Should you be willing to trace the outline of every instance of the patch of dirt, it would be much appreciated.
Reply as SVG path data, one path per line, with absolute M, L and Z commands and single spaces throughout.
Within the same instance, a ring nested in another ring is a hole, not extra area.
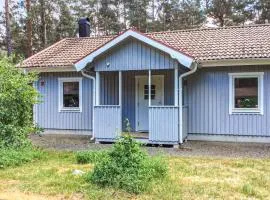
M 17 191 L 14 191 L 10 192 L 0 192 L 0 200 L 45 200 L 43 199 L 50 200 L 59 200 L 64 198 L 51 197 L 39 195 L 33 194 L 29 194 L 28 192 L 28 194 Z
M 46 195 L 36 194 L 28 192 L 25 192 L 25 193 L 16 188 L 16 185 L 21 181 L 15 180 L 0 180 L 0 186 L 2 185 L 6 187 L 0 189 L 0 200 L 67 200 L 65 199 L 72 200 L 80 200 L 84 199 L 84 195 L 80 193 L 75 193 L 68 197 L 63 195 L 50 196 Z
M 149 152 L 150 155 L 161 154 L 159 153 L 175 156 L 201 156 L 240 158 L 270 158 L 270 144 L 248 143 L 219 142 L 193 141 L 187 141 L 178 148 L 156 147 L 148 146 L 144 148 Z M 61 135 L 43 134 L 41 135 L 33 135 L 30 137 L 33 143 L 37 146 L 48 149 L 61 150 L 71 151 L 88 150 L 97 150 L 109 148 L 113 145 L 109 144 L 96 144 L 91 141 L 89 137 L 82 136 L 76 135 Z
M 65 199 L 72 200 L 80 200 L 84 199 L 84 198 L 83 194 L 78 194 L 80 193 L 75 194 L 70 197 L 61 196 L 57 195 L 58 196 L 52 196 L 42 195 L 30 193 L 24 193 L 17 190 L 8 190 L 10 191 L 5 191 L 1 192 L 0 190 L 0 200 L 67 200 Z

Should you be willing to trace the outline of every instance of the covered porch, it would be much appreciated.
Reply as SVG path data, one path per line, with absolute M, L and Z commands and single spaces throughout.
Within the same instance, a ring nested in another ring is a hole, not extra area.
M 179 143 L 180 132 L 179 128 L 180 124 L 179 105 L 179 86 L 178 84 L 179 76 L 184 70 L 174 69 L 150 70 L 115 71 L 103 72 L 96 72 L 96 103 L 94 107 L 94 135 L 97 142 L 112 142 L 123 133 L 130 132 L 136 139 L 145 143 L 158 144 L 169 144 L 173 145 Z M 187 118 L 183 119 L 183 128 L 187 131 Z M 184 107 L 184 116 L 187 116 L 187 107 Z

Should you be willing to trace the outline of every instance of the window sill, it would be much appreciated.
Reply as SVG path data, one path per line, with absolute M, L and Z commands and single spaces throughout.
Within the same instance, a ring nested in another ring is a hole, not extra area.
M 243 115 L 247 114 L 246 115 L 250 114 L 259 115 L 263 115 L 263 111 L 259 109 L 235 109 L 231 111 L 230 110 L 230 114 L 236 114 Z
M 74 109 L 70 108 L 63 108 L 58 111 L 60 112 L 82 112 L 80 108 L 72 108 Z

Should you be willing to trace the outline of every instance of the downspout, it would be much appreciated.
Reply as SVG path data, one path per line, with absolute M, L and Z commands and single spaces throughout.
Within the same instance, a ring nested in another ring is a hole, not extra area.
M 92 114 L 93 112 L 92 119 L 92 136 L 90 140 L 94 140 L 95 137 L 94 132 L 94 115 L 93 111 L 94 113 L 95 99 L 95 94 L 96 96 L 95 91 L 95 77 L 87 74 L 82 70 L 81 71 L 82 75 L 87 78 L 92 80 L 93 82 L 93 94 L 92 98 L 93 96 L 92 105 Z
M 187 72 L 180 75 L 179 78 L 179 119 L 180 123 L 179 124 L 179 135 L 178 137 L 179 141 L 178 141 L 180 144 L 183 143 L 183 137 L 182 139 L 183 131 L 183 104 L 182 106 L 183 102 L 183 98 L 182 100 L 183 92 L 183 78 L 188 76 L 196 72 L 198 68 L 198 64 L 195 62 L 194 61 L 194 65 L 193 69 Z

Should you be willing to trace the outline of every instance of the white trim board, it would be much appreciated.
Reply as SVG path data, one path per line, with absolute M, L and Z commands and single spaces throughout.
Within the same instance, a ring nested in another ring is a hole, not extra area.
M 58 78 L 58 111 L 61 112 L 82 112 L 82 77 L 76 77 L 72 78 Z M 63 105 L 63 83 L 65 82 L 79 82 L 79 108 L 64 108 Z
M 229 114 L 242 114 L 246 113 L 251 114 L 259 114 L 263 115 L 264 108 L 263 104 L 264 94 L 264 84 L 263 77 L 264 73 L 262 72 L 243 72 L 239 73 L 228 73 L 229 77 Z M 235 78 L 258 78 L 258 108 L 234 108 L 235 90 L 234 86 L 234 82 Z
M 132 30 L 129 30 L 113 39 L 101 47 L 91 53 L 87 56 L 80 60 L 74 64 L 77 71 L 79 71 L 83 69 L 87 64 L 92 62 L 96 57 L 102 54 L 126 39 L 130 37 L 132 37 L 153 47 L 167 53 L 171 56 L 171 58 L 175 59 L 184 66 L 188 68 L 191 68 L 191 66 L 194 60 L 193 58 L 187 55 L 167 46 L 136 31 Z
M 235 66 L 240 66 L 257 65 L 270 65 L 270 59 L 268 58 L 258 58 L 250 59 L 252 58 L 247 58 L 245 59 L 223 59 L 219 60 L 201 61 L 199 63 L 201 68 L 202 67 L 218 67 Z
M 137 123 L 138 121 L 138 106 L 137 108 L 138 102 L 138 82 L 140 78 L 144 77 L 148 78 L 148 75 L 135 75 L 135 131 L 138 131 Z M 165 89 L 164 84 L 164 75 L 151 75 L 151 77 L 161 77 L 162 79 L 162 87 L 163 91 L 162 91 L 163 93 L 162 98 L 163 104 L 164 102 Z M 152 106 L 150 107 L 156 107 L 154 106 L 150 105 Z M 163 105 L 162 107 L 164 107 Z

